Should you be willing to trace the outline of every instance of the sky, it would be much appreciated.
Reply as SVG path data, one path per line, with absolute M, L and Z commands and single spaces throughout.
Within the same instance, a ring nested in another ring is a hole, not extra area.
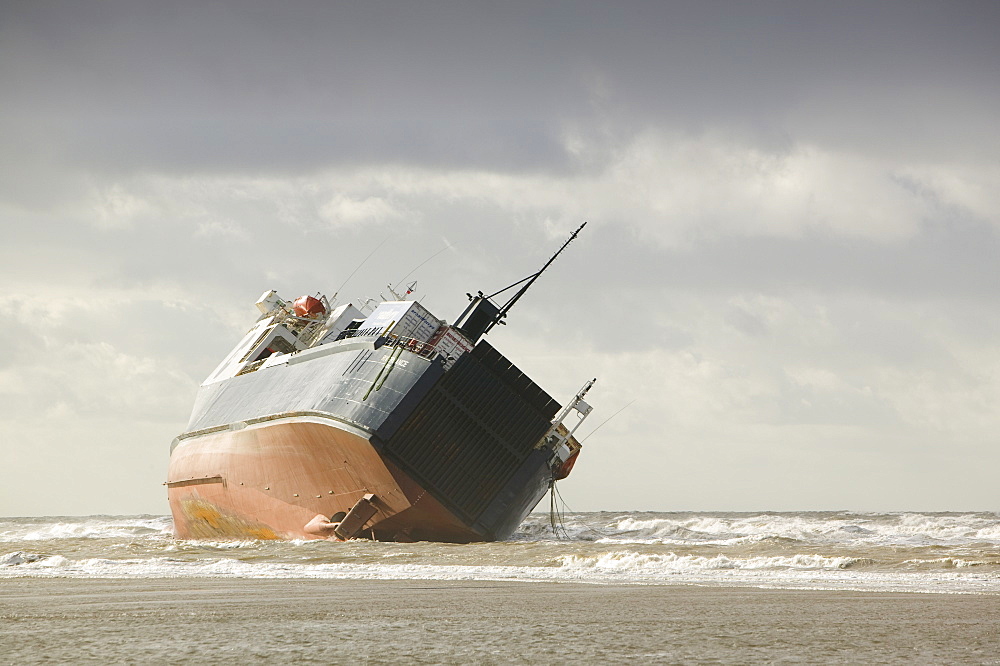
M 994 2 L 670 2 L 340 2 L 5 0 L 0 6 L 0 429 L 0 516 L 164 513 L 169 442 L 184 430 L 198 386 L 256 319 L 255 300 L 270 288 L 289 298 L 320 292 L 354 304 L 416 279 L 417 298 L 440 318 L 453 321 L 466 306 L 466 292 L 495 291 L 537 270 L 577 225 L 586 229 L 487 338 L 562 404 L 593 376 L 593 413 L 581 427 L 585 451 L 560 491 L 571 510 L 712 510 L 997 511 L 1000 438 L 1000 4 Z

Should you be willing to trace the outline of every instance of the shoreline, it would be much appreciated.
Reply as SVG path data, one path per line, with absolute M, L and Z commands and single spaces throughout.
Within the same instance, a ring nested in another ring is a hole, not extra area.
M 199 662 L 273 662 L 306 661 L 382 663 L 409 661 L 432 663 L 549 663 L 617 661 L 639 658 L 649 661 L 736 663 L 791 659 L 830 663 L 998 663 L 995 646 L 1000 642 L 1000 596 L 985 594 L 829 591 L 683 585 L 632 585 L 565 582 L 314 579 L 234 579 L 224 578 L 123 579 L 0 578 L 0 650 L 9 662 L 64 661 Z
M 323 576 L 225 575 L 144 575 L 140 577 L 126 574 L 110 575 L 74 575 L 61 572 L 41 575 L 34 571 L 29 574 L 0 575 L 0 588 L 7 581 L 72 581 L 85 584 L 89 581 L 111 583 L 122 581 L 155 583 L 165 581 L 189 581 L 210 584 L 214 581 L 222 585 L 244 583 L 250 585 L 273 583 L 323 583 L 395 584 L 407 586 L 436 585 L 506 585 L 578 587 L 583 588 L 597 587 L 644 588 L 693 588 L 709 590 L 756 590 L 776 592 L 805 592 L 885 595 L 897 594 L 986 597 L 1000 597 L 1000 590 L 993 589 L 977 590 L 951 590 L 913 589 L 903 586 L 881 588 L 856 585 L 846 582 L 842 585 L 824 585 L 813 582 L 799 585 L 732 580 L 718 582 L 709 580 L 647 581 L 622 581 L 544 578 L 540 579 L 520 578 L 454 578 L 390 577 L 380 578 Z

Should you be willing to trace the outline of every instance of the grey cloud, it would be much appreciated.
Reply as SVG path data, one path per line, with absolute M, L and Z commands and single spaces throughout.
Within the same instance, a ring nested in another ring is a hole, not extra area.
M 6 93 L 2 134 L 7 146 L 25 148 L 19 137 L 85 169 L 301 169 L 313 165 L 390 161 L 563 169 L 573 166 L 560 141 L 567 124 L 627 134 L 634 128 L 665 122 L 694 132 L 722 122 L 755 133 L 761 140 L 874 138 L 867 129 L 876 117 L 882 142 L 939 134 L 969 150 L 981 145 L 993 112 L 955 126 L 933 123 L 935 107 L 948 108 L 945 101 L 926 98 L 937 87 L 997 111 L 998 95 L 983 84 L 1000 65 L 993 32 L 1000 12 L 995 4 L 841 3 L 830 5 L 791 3 L 718 4 L 681 2 L 468 4 L 464 3 L 215 3 L 67 3 L 7 3 L 0 50 L 0 77 Z M 866 100 L 884 89 L 882 109 L 866 110 Z M 830 120 L 818 127 L 809 119 L 825 114 Z
M 807 484 L 832 502 L 863 509 L 896 497 L 925 503 L 912 489 L 937 472 L 933 452 L 944 444 L 988 462 L 996 420 L 994 404 L 1000 242 L 991 189 L 998 141 L 1000 48 L 994 34 L 1000 13 L 997 3 L 600 2 L 409 3 L 141 3 L 7 2 L 0 9 L 0 286 L 1 345 L 0 389 L 11 395 L 3 426 L 21 434 L 34 427 L 22 414 L 66 410 L 49 449 L 105 444 L 120 459 L 156 467 L 187 415 L 193 389 L 253 321 L 257 295 L 273 287 L 287 297 L 337 289 L 377 245 L 376 255 L 342 288 L 341 302 L 379 295 L 449 243 L 454 246 L 413 273 L 419 298 L 438 316 L 453 320 L 465 305 L 465 291 L 494 291 L 537 270 L 577 223 L 592 223 L 490 337 L 556 396 L 571 395 L 585 378 L 599 375 L 593 401 L 606 416 L 636 397 L 636 404 L 594 439 L 576 477 L 585 509 L 614 508 L 624 491 L 606 479 L 635 479 L 638 453 L 649 471 L 680 466 L 703 474 L 672 498 L 691 507 L 801 506 Z M 865 501 L 840 482 L 852 456 L 885 465 L 912 451 L 914 471 L 884 482 L 873 472 Z M 627 489 L 640 508 L 670 508 L 656 477 Z M 92 496 L 88 510 L 127 511 Z M 156 479 L 145 505 L 162 506 Z M 45 314 L 46 298 L 59 303 L 61 315 Z M 746 478 L 774 478 L 765 491 Z M 719 469 L 719 451 L 737 461 Z
M 886 242 L 838 238 L 810 233 L 801 238 L 734 237 L 701 242 L 689 248 L 663 248 L 644 239 L 641 233 L 623 233 L 623 226 L 611 224 L 587 230 L 592 235 L 579 243 L 580 263 L 594 269 L 574 276 L 576 286 L 589 294 L 605 289 L 615 292 L 625 289 L 647 296 L 681 290 L 708 292 L 757 291 L 783 293 L 806 290 L 829 293 L 871 294 L 886 298 L 982 299 L 1000 296 L 1000 269 L 995 258 L 1000 256 L 1000 236 L 996 229 L 975 220 L 952 220 L 927 223 L 919 235 L 899 242 Z

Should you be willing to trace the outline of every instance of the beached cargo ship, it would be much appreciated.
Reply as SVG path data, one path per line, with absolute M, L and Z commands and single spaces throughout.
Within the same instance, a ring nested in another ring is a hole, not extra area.
M 480 291 L 453 325 L 438 319 L 415 300 L 385 300 L 367 315 L 350 303 L 335 307 L 322 296 L 304 296 L 291 303 L 268 291 L 257 303 L 260 319 L 200 387 L 187 430 L 172 442 L 167 485 L 176 534 L 180 538 L 311 538 L 470 542 L 508 538 L 556 481 L 568 475 L 581 449 L 573 433 L 592 410 L 584 399 L 593 379 L 563 407 L 483 338 L 582 229 L 582 225 L 538 272 L 488 297 Z M 492 299 L 516 286 L 521 288 L 501 306 Z

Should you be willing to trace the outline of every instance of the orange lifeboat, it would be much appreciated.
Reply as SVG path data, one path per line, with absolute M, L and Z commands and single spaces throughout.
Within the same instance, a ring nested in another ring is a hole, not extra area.
M 322 315 L 326 313 L 326 308 L 320 300 L 314 297 L 306 295 L 302 296 L 295 300 L 293 305 L 296 316 L 308 318 L 314 318 Z

